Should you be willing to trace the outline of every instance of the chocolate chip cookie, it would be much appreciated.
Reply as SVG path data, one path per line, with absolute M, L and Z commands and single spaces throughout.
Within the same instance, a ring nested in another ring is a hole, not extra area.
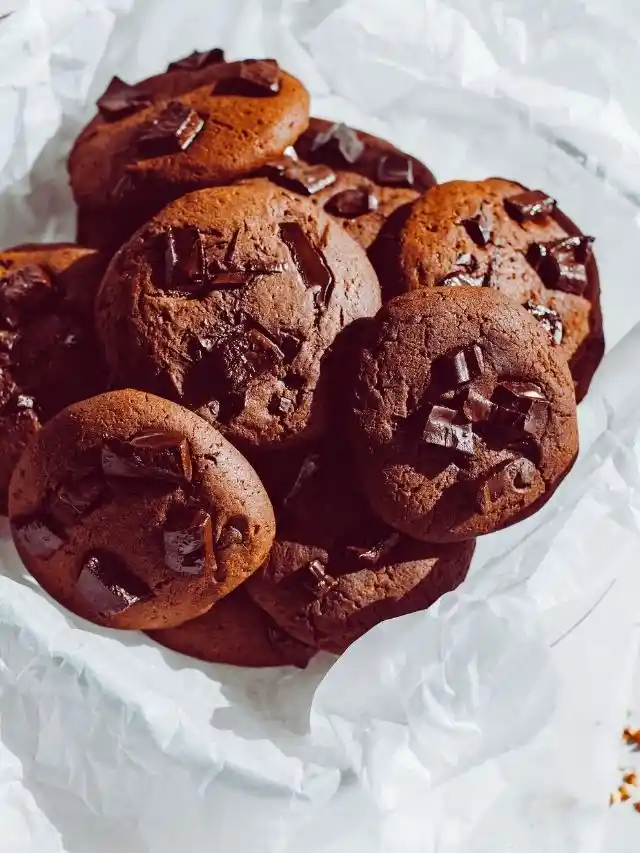
M 399 533 L 375 517 L 354 486 L 354 477 L 348 459 L 332 456 L 310 457 L 303 463 L 299 476 L 281 508 L 278 518 L 278 532 L 268 562 L 245 584 L 249 594 L 288 633 L 305 643 L 330 652 L 341 653 L 351 643 L 381 621 L 427 608 L 442 595 L 462 582 L 468 570 L 475 545 L 473 540 L 445 545 L 419 542 Z
M 264 561 L 274 537 L 274 517 L 268 497 L 252 467 L 215 429 L 186 409 L 141 391 L 125 390 L 104 394 L 71 406 L 49 421 L 31 442 L 16 467 L 10 486 L 9 511 L 14 542 L 29 571 L 58 602 L 95 623 L 116 628 L 147 629 L 170 627 L 201 615 L 238 585 Z
M 550 341 L 569 360 L 578 401 L 583 398 L 604 352 L 604 344 L 598 271 L 592 249 L 593 238 L 584 235 L 558 208 L 554 199 L 541 190 L 529 190 L 517 183 L 491 177 L 483 182 L 454 181 L 439 185 L 413 205 L 400 235 L 400 274 L 406 288 L 466 285 L 495 288 L 521 303 L 547 333 Z
M 158 643 L 183 654 L 205 661 L 249 667 L 271 667 L 291 665 L 304 668 L 314 654 L 314 649 L 295 640 L 275 624 L 262 609 L 252 602 L 244 588 L 240 587 L 220 601 L 205 614 L 178 627 L 148 632 L 149 636 Z
M 98 329 L 115 382 L 148 390 L 187 406 L 218 427 L 235 443 L 249 449 L 274 448 L 307 441 L 326 431 L 332 399 L 330 351 L 337 335 L 356 318 L 373 316 L 381 302 L 378 281 L 364 251 L 337 224 L 310 203 L 262 179 L 192 193 L 171 204 L 130 240 L 115 256 L 104 279 L 96 301 Z
M 422 289 L 392 299 L 369 324 L 355 370 L 350 425 L 364 490 L 375 511 L 394 528 L 424 541 L 447 542 L 478 536 L 513 524 L 545 503 L 572 466 L 578 447 L 575 398 L 570 372 L 559 350 L 551 345 L 547 331 L 523 307 L 496 290 L 465 286 Z
M 303 85 L 271 59 L 225 62 L 220 50 L 196 54 L 171 64 L 166 72 L 131 86 L 115 77 L 97 103 L 99 113 L 80 134 L 69 157 L 70 182 L 78 207 L 78 238 L 82 243 L 114 249 L 168 202 L 198 188 L 226 183 L 253 172 L 271 159 L 277 157 L 307 128 L 309 95 Z
M 28 441 L 48 419 L 66 405 L 105 390 L 106 374 L 95 340 L 92 319 L 93 299 L 104 268 L 103 260 L 95 251 L 65 244 L 17 246 L 0 252 L 0 512 L 6 512 L 8 484 L 14 467 Z

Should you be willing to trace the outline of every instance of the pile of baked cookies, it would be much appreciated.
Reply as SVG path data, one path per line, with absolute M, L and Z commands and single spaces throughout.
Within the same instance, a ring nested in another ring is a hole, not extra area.
M 105 627 L 147 630 L 159 643 L 206 660 L 253 666 L 305 664 L 318 649 L 339 653 L 379 621 L 427 607 L 466 577 L 477 537 L 505 527 L 537 511 L 567 474 L 577 454 L 576 400 L 584 396 L 604 349 L 597 271 L 591 243 L 546 194 L 500 178 L 437 184 L 429 168 L 382 139 L 310 115 L 305 86 L 270 59 L 227 62 L 219 49 L 192 54 L 135 86 L 114 78 L 97 103 L 98 113 L 77 138 L 69 159 L 70 182 L 78 207 L 78 244 L 17 246 L 0 253 L 0 442 L 0 490 L 23 562 L 46 591 L 70 610 Z

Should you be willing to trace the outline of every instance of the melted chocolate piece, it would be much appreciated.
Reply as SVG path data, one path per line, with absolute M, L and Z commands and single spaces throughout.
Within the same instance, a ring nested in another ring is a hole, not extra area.
M 165 286 L 191 292 L 201 288 L 206 276 L 206 262 L 201 232 L 196 228 L 174 229 L 170 227 L 164 235 L 165 245 Z
M 422 441 L 426 444 L 456 451 L 464 455 L 471 456 L 474 452 L 473 430 L 471 425 L 457 423 L 458 413 L 453 409 L 435 404 L 430 411 L 422 432 Z
M 65 544 L 65 540 L 61 534 L 55 530 L 51 519 L 43 514 L 33 514 L 26 517 L 12 521 L 12 534 L 17 544 L 32 557 L 47 559 L 57 552 Z
M 462 223 L 470 238 L 480 247 L 487 245 L 491 241 L 492 223 L 485 210 L 482 209 L 473 216 L 463 220 Z
M 364 188 L 353 188 L 344 190 L 331 197 L 324 205 L 325 208 L 330 214 L 351 219 L 365 214 L 377 210 L 378 206 L 378 200 L 374 193 Z
M 149 158 L 174 154 L 187 149 L 193 142 L 204 127 L 204 119 L 197 113 L 189 107 L 176 100 L 168 104 L 151 123 L 139 138 L 137 150 L 140 157 Z
M 493 403 L 473 388 L 469 387 L 463 391 L 458 400 L 461 413 L 470 423 L 477 423 L 485 421 L 489 419 L 493 411 Z
M 0 369 L 0 410 L 4 409 L 8 404 L 14 400 L 17 392 L 17 387 L 10 373 L 5 369 Z
M 332 157 L 347 165 L 353 165 L 363 153 L 365 146 L 355 131 L 342 123 L 335 123 L 326 130 L 316 134 L 310 145 L 310 151 L 315 154 Z
M 104 497 L 106 490 L 105 482 L 93 475 L 88 474 L 80 479 L 61 484 L 57 490 L 50 495 L 47 502 L 48 512 L 54 520 L 66 528 L 75 525 L 98 505 Z
M 459 386 L 479 377 L 484 372 L 484 358 L 482 350 L 479 345 L 474 344 L 456 351 L 439 359 L 434 367 L 436 375 L 450 388 Z
M 504 463 L 492 471 L 487 479 L 483 482 L 477 495 L 477 502 L 480 512 L 488 512 L 491 506 L 508 494 L 514 492 L 524 492 L 534 483 L 536 467 L 529 459 L 519 458 Z
M 525 303 L 524 307 L 540 324 L 548 333 L 553 344 L 558 345 L 562 343 L 564 332 L 563 324 L 559 314 L 554 310 L 540 303 L 530 300 Z
M 575 235 L 544 243 L 534 243 L 530 246 L 526 257 L 538 274 L 546 287 L 580 295 L 584 293 L 588 283 L 588 278 L 586 265 L 591 256 L 591 244 L 595 238 L 585 235 Z
M 316 597 L 320 598 L 327 594 L 337 583 L 337 580 L 327 573 L 325 565 L 320 561 L 315 559 L 300 568 L 300 579 L 304 586 Z
M 7 273 L 0 281 L 0 319 L 4 325 L 14 328 L 19 325 L 20 321 L 32 314 L 45 309 L 55 295 L 48 276 L 42 268 L 33 264 L 29 264 Z
M 376 169 L 376 181 L 383 186 L 405 187 L 410 188 L 414 186 L 415 181 L 413 161 L 405 155 L 391 152 L 393 153 L 381 154 L 378 159 Z
M 379 565 L 380 561 L 397 545 L 401 538 L 399 532 L 393 531 L 386 537 L 367 549 L 356 546 L 347 546 L 347 550 L 352 553 L 356 554 L 359 563 L 363 564 L 368 567 L 373 567 Z
M 118 77 L 114 75 L 103 95 L 97 100 L 97 106 L 102 117 L 108 122 L 118 120 L 141 110 L 151 104 L 150 96 L 137 86 L 127 84 Z
M 280 90 L 280 67 L 275 59 L 249 59 L 241 61 L 227 64 L 214 86 L 214 94 L 219 95 L 235 95 L 259 97 L 276 95 Z
M 184 507 L 172 514 L 164 527 L 163 536 L 165 563 L 170 570 L 178 574 L 201 575 L 206 571 L 213 572 L 217 566 L 213 546 L 212 520 L 210 514 L 199 508 Z
M 290 157 L 284 156 L 267 164 L 263 171 L 271 179 L 278 184 L 301 194 L 312 195 L 324 189 L 334 183 L 336 179 L 336 173 L 327 166 L 321 164 L 311 165 Z
M 283 241 L 288 247 L 294 262 L 306 287 L 315 291 L 315 303 L 319 310 L 324 310 L 328 306 L 335 283 L 333 274 L 322 252 L 315 246 L 311 242 L 299 224 L 295 222 L 281 222 L 280 227 L 280 234 Z
M 5 367 L 9 366 L 15 362 L 15 357 L 13 351 L 15 346 L 19 339 L 19 333 L 14 331 L 4 330 L 0 330 L 0 367 Z
M 167 70 L 169 72 L 175 70 L 196 71 L 209 66 L 224 63 L 225 61 L 224 51 L 219 48 L 215 48 L 202 52 L 194 51 L 189 55 L 179 60 L 174 61 L 169 64 Z
M 508 381 L 499 384 L 494 391 L 493 400 L 495 407 L 493 412 L 492 423 L 504 430 L 518 440 L 530 437 L 538 439 L 543 435 L 548 416 L 549 404 L 540 388 L 536 384 L 525 382 Z
M 104 446 L 101 455 L 102 470 L 105 475 L 111 477 L 159 480 L 180 483 L 192 480 L 192 465 L 188 442 L 180 433 L 149 430 L 136 436 L 128 442 L 122 441 L 113 442 Z
M 540 190 L 528 190 L 504 199 L 504 207 L 509 216 L 522 224 L 527 221 L 549 215 L 555 210 L 556 202 L 552 197 Z
M 139 602 L 149 599 L 152 594 L 148 587 L 128 570 L 120 558 L 106 551 L 95 551 L 85 555 L 75 589 L 75 595 L 88 605 L 99 615 L 108 616 L 123 612 Z

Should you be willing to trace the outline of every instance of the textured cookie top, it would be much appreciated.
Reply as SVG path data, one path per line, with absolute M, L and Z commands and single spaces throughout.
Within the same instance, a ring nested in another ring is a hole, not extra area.
M 97 298 L 97 325 L 116 382 L 133 384 L 183 403 L 217 425 L 233 440 L 254 447 L 275 446 L 320 434 L 326 427 L 331 391 L 327 386 L 328 352 L 339 332 L 356 318 L 372 316 L 381 304 L 378 281 L 363 251 L 338 225 L 309 202 L 261 180 L 192 193 L 170 205 L 142 229 L 114 257 Z
M 142 392 L 127 390 L 100 395 L 67 408 L 44 426 L 21 459 L 12 477 L 9 508 L 14 538 L 27 567 L 48 592 L 75 612 L 99 623 L 122 628 L 152 628 L 179 624 L 202 613 L 249 575 L 266 558 L 274 533 L 273 513 L 267 495 L 251 466 L 214 428 L 184 408 Z
M 547 499 L 574 461 L 578 445 L 575 399 L 567 363 L 549 344 L 547 334 L 523 308 L 494 290 L 468 287 L 423 289 L 391 300 L 370 324 L 358 359 L 353 397 L 352 435 L 369 499 L 384 519 L 398 529 L 425 540 L 450 541 L 487 533 L 518 520 L 528 508 Z

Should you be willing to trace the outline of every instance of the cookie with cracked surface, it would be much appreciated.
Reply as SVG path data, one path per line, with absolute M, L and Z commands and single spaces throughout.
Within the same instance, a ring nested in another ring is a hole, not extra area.
M 29 440 L 48 419 L 69 404 L 106 389 L 106 373 L 92 327 L 93 299 L 104 269 L 104 260 L 93 250 L 66 244 L 26 244 L 0 251 L 0 511 L 6 512 L 8 485 L 15 465 Z
M 140 391 L 124 390 L 96 396 L 65 409 L 43 427 L 22 456 L 11 479 L 9 506 L 12 533 L 18 550 L 28 570 L 55 599 L 74 612 L 103 626 L 130 629 L 150 629 L 174 626 L 205 613 L 217 600 L 228 594 L 266 559 L 274 534 L 273 510 L 260 481 L 248 462 L 214 428 L 184 408 Z
M 566 361 L 550 343 L 546 331 L 520 306 L 496 290 L 462 286 L 423 289 L 391 299 L 370 324 L 355 366 L 350 429 L 365 493 L 375 511 L 394 528 L 425 541 L 448 542 L 482 535 L 513 524 L 546 503 L 571 467 L 579 448 L 573 383 Z
M 115 255 L 96 299 L 98 329 L 115 382 L 149 390 L 190 407 L 245 449 L 265 449 L 305 442 L 326 431 L 332 399 L 330 351 L 338 334 L 354 320 L 374 315 L 381 302 L 378 281 L 364 251 L 337 224 L 310 203 L 262 179 L 193 193 L 171 204 L 141 230 Z
M 294 639 L 275 624 L 261 608 L 254 604 L 242 586 L 221 600 L 205 614 L 178 627 L 147 632 L 149 637 L 161 645 L 178 652 L 203 661 L 249 667 L 264 667 L 295 666 L 304 668 L 315 653 L 314 649 Z
M 605 352 L 597 265 L 591 248 L 592 238 L 584 235 L 558 208 L 554 199 L 543 191 L 527 189 L 519 183 L 496 178 L 481 181 L 454 181 L 439 185 L 413 205 L 400 234 L 400 275 L 406 289 L 463 284 L 495 288 L 523 305 L 547 332 L 549 339 L 569 361 L 579 402 L 585 395 L 593 375 Z
M 444 545 L 420 542 L 399 533 L 375 517 L 353 484 L 355 479 L 347 460 L 325 455 L 296 482 L 278 515 L 278 533 L 268 561 L 245 585 L 249 595 L 288 633 L 305 643 L 333 653 L 340 653 L 358 638 L 381 621 L 427 608 L 441 596 L 461 583 L 467 573 L 475 546 L 475 540 Z
M 272 59 L 226 62 L 219 50 L 173 62 L 165 72 L 131 86 L 115 77 L 97 103 L 99 112 L 77 138 L 69 159 L 70 182 L 78 208 L 78 239 L 90 245 L 114 249 L 170 201 L 201 187 L 223 184 L 249 174 L 283 152 L 307 128 L 309 97 L 305 87 Z

